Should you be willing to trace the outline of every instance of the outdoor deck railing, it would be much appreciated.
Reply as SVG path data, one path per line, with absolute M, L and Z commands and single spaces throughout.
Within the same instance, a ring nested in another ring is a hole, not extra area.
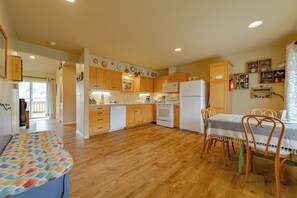
M 46 111 L 46 101 L 33 101 L 33 113 L 45 113 Z

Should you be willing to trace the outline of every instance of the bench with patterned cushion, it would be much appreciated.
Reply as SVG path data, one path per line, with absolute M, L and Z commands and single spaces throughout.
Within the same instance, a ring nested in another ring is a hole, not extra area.
M 67 151 L 63 149 L 63 144 L 61 139 L 57 136 L 55 132 L 44 131 L 31 133 L 22 132 L 13 136 L 13 137 L 0 156 L 0 197 L 8 197 L 26 192 L 60 178 L 68 173 L 73 168 L 73 159 Z

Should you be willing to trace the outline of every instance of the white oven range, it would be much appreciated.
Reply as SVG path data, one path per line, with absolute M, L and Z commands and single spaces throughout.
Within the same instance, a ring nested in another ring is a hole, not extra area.
M 161 104 L 157 104 L 157 125 L 173 128 L 174 128 L 174 104 L 159 103 Z

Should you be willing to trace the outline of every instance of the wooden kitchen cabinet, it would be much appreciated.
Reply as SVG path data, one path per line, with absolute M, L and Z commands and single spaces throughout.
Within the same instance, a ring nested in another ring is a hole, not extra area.
M 153 80 L 154 82 L 153 81 L 154 85 L 154 92 L 162 92 L 162 84 L 164 83 L 168 83 L 169 81 L 169 76 L 161 76 L 157 78 L 156 78 Z
M 230 113 L 230 93 L 228 88 L 229 86 L 229 77 L 231 74 L 232 70 L 232 66 L 230 62 L 229 61 L 225 61 L 223 62 L 217 63 L 210 65 L 210 106 L 215 109 L 217 113 Z
M 210 65 L 210 82 L 221 81 L 225 81 L 229 80 L 229 76 L 231 73 L 232 65 L 231 64 L 229 61 L 225 61 L 223 62 L 215 63 Z
M 108 105 L 100 105 L 96 106 L 90 106 L 89 109 L 89 135 L 91 136 L 106 133 L 108 133 L 110 128 L 110 106 Z
M 138 107 L 135 110 L 135 123 L 138 125 L 146 123 L 146 106 L 144 105 L 142 105 Z
M 147 104 L 146 107 L 146 121 L 147 123 L 152 122 L 154 122 L 155 118 L 154 117 L 154 112 L 155 114 L 154 110 L 154 106 L 156 105 L 152 104 Z
M 127 127 L 132 126 L 136 124 L 135 119 L 135 109 L 133 107 L 129 107 L 130 105 L 128 106 L 127 104 L 126 115 L 126 125 Z
M 188 81 L 188 77 L 189 79 L 190 74 L 186 73 L 176 73 L 178 74 L 173 74 L 169 76 L 169 82 L 183 82 Z
M 138 76 L 140 77 L 135 78 L 135 91 L 138 92 L 145 92 L 152 93 L 154 92 L 154 88 L 153 79 L 148 77 Z
M 154 109 L 153 111 L 154 105 L 150 104 L 132 104 L 126 106 L 126 127 L 131 127 L 148 123 L 152 122 L 154 118 Z
M 175 104 L 174 107 L 174 127 L 176 128 L 180 128 L 180 105 L 179 104 Z
M 89 89 L 94 89 L 103 90 L 105 87 L 105 70 L 103 69 L 98 68 L 94 67 L 90 67 L 89 74 L 90 72 L 89 81 Z
M 122 75 L 122 73 L 117 71 L 109 70 L 105 70 L 105 90 L 117 91 L 121 91 Z
M 156 122 L 157 118 L 157 105 L 155 104 L 151 105 L 153 106 L 152 109 L 152 122 Z
M 106 90 L 117 91 L 121 91 L 122 75 L 122 73 L 117 71 L 103 69 L 95 67 L 90 66 L 89 74 L 89 89 Z

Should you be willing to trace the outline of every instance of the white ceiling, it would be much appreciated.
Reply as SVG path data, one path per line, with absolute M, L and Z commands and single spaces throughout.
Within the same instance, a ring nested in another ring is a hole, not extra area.
M 57 42 L 56 49 L 64 50 L 70 52 L 77 52 L 84 47 L 90 48 L 92 54 L 114 59 L 152 69 L 161 69 L 225 55 L 247 51 L 272 46 L 289 40 L 285 38 L 297 38 L 291 35 L 297 34 L 297 0 L 291 0 L 178 0 L 78 0 L 73 4 L 63 0 L 50 0 L 46 1 L 36 0 L 6 0 L 7 6 L 10 13 L 19 39 L 48 47 L 49 40 Z M 255 29 L 247 29 L 248 24 L 256 20 L 263 20 L 263 25 Z M 176 47 L 183 48 L 180 53 L 173 52 Z
M 52 75 L 56 74 L 56 71 L 60 61 L 49 58 L 32 54 L 21 52 L 19 52 L 18 55 L 22 57 L 23 62 L 23 66 L 24 74 L 26 74 L 35 73 L 33 74 L 39 73 Z M 30 55 L 34 55 L 36 59 L 32 59 L 31 60 Z

